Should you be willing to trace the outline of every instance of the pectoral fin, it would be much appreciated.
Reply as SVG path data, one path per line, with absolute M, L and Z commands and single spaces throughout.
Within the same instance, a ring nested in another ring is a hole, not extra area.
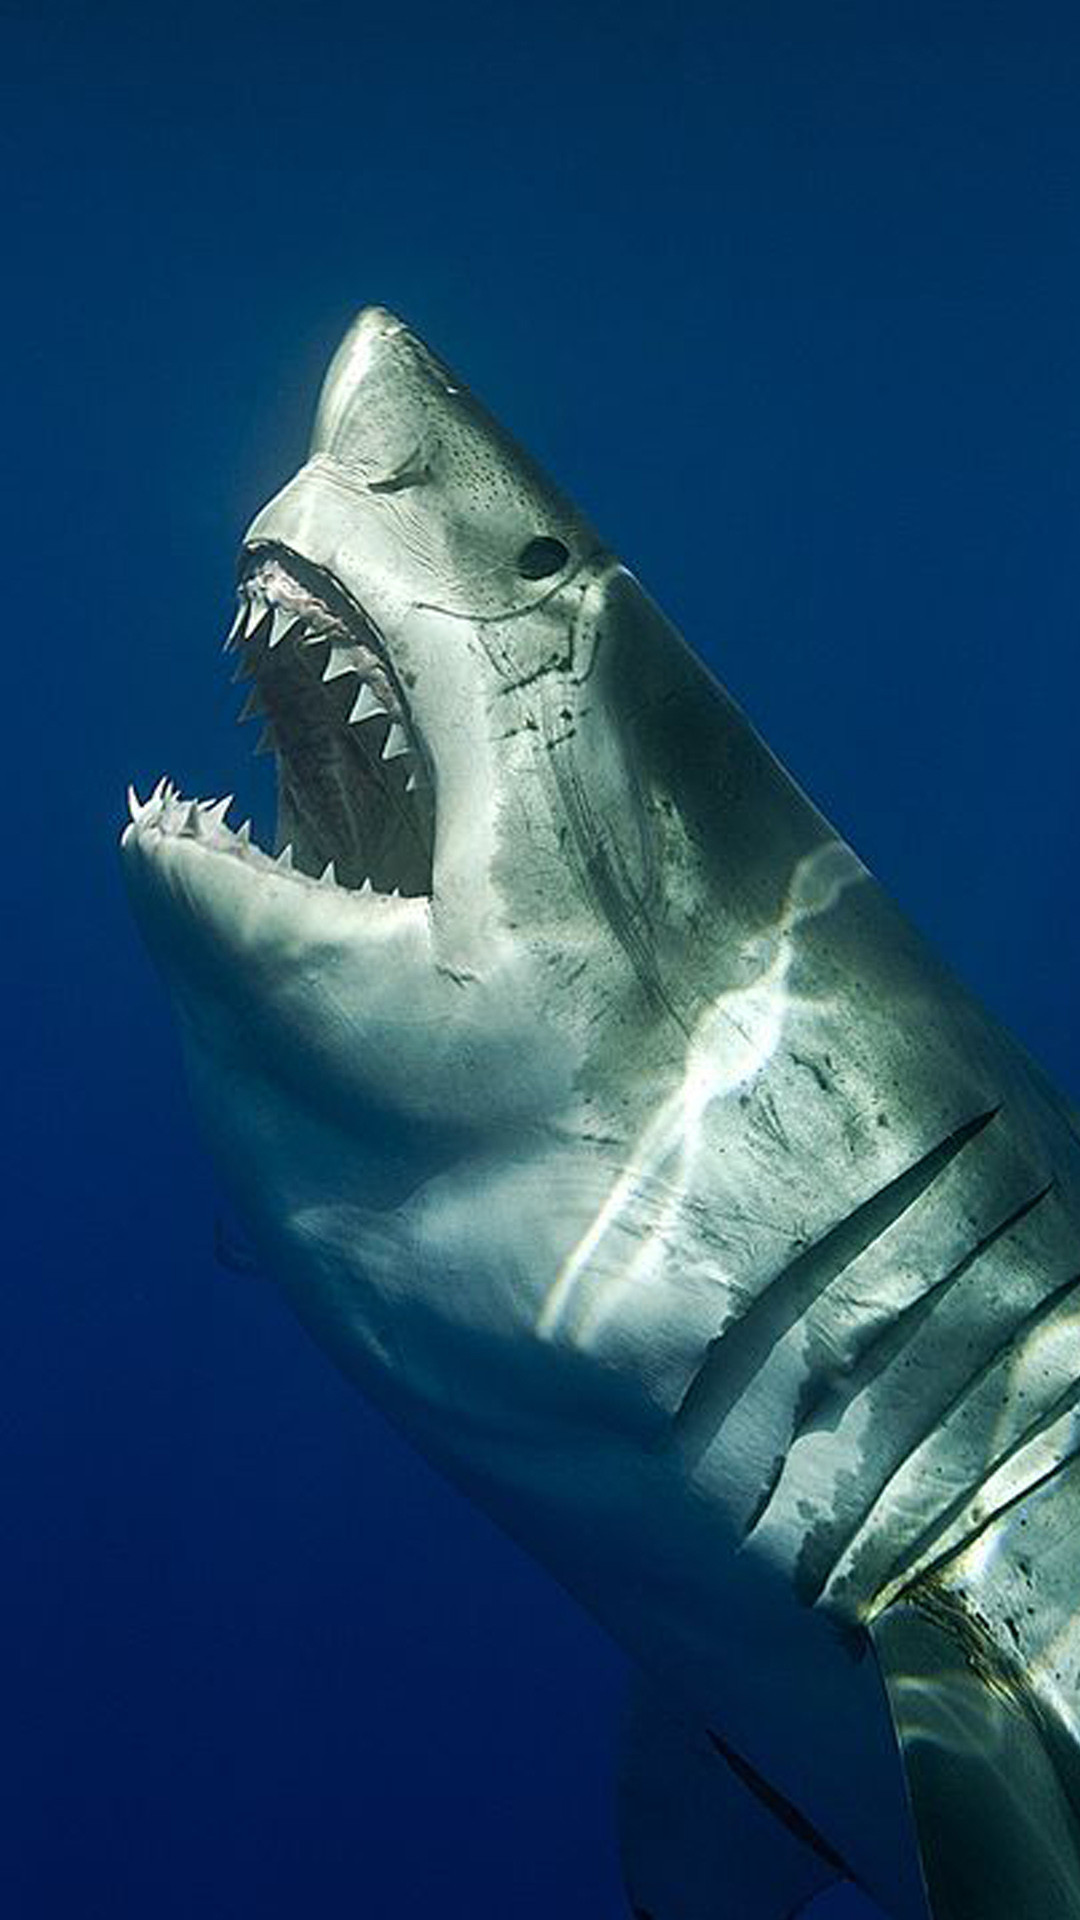
M 639 1680 L 632 1694 L 624 1732 L 619 1789 L 619 1832 L 624 1877 L 631 1908 L 638 1920 L 790 1920 L 815 1894 L 845 1875 L 842 1861 L 781 1799 L 715 1734 L 688 1718 Z
M 908 1603 L 894 1605 L 873 1625 L 873 1637 L 885 1681 L 905 1767 L 933 1920 L 1080 1920 L 1080 1812 L 1074 1756 L 1024 1687 L 1022 1673 L 996 1669 L 991 1650 L 982 1648 L 973 1624 Z

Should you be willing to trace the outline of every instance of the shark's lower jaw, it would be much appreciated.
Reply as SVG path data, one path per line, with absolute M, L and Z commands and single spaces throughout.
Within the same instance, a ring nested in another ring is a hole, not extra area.
M 225 650 L 239 655 L 234 680 L 251 682 L 240 719 L 259 718 L 264 722 L 255 753 L 273 752 L 277 771 L 277 846 L 273 856 L 252 844 L 250 822 L 233 832 L 225 822 L 230 802 L 184 801 L 172 786 L 162 781 L 145 806 L 132 795 L 132 819 L 168 834 L 193 835 L 220 851 L 347 891 L 407 897 L 429 897 L 433 886 L 434 784 L 431 768 L 399 681 L 371 621 L 330 575 L 286 549 L 265 547 L 246 552 L 238 592 L 238 610 Z

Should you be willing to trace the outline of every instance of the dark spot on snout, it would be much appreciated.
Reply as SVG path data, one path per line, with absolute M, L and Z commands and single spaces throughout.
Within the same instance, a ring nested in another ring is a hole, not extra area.
M 536 536 L 527 542 L 518 555 L 517 570 L 522 577 L 532 580 L 543 579 L 559 571 L 569 559 L 569 550 L 565 543 L 552 536 Z

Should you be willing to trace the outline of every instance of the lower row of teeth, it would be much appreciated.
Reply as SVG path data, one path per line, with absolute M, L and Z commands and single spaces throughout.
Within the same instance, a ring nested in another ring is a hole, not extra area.
M 305 884 L 335 888 L 339 885 L 333 860 L 329 861 L 317 880 L 294 867 L 292 846 L 287 844 L 277 856 L 266 855 L 251 839 L 252 823 L 247 818 L 236 831 L 228 826 L 227 815 L 235 796 L 203 801 L 185 799 L 171 781 L 161 778 L 146 801 L 141 801 L 133 786 L 128 789 L 129 816 L 134 824 L 155 827 L 166 834 L 194 839 L 214 846 L 216 850 L 235 853 L 260 865 L 294 877 Z M 377 892 L 369 878 L 365 878 L 359 888 L 348 888 L 349 892 L 371 895 Z M 384 898 L 400 898 L 400 889 L 396 887 Z

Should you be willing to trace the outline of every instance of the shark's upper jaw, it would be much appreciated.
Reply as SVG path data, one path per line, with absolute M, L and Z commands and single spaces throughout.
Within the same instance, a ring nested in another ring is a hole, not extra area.
M 234 679 L 249 685 L 240 718 L 264 720 L 255 751 L 275 754 L 278 810 L 274 865 L 349 892 L 407 898 L 429 898 L 433 888 L 434 782 L 431 764 L 397 675 L 372 621 L 328 572 L 282 546 L 267 543 L 245 548 L 241 559 L 237 612 L 224 649 L 238 657 Z M 195 835 L 210 847 L 265 865 L 269 854 L 251 841 L 250 821 L 236 832 L 225 821 L 230 802 L 184 802 L 171 785 L 161 781 L 146 806 L 131 794 L 132 821 L 161 831 Z
M 435 789 L 431 766 L 394 667 L 368 615 L 327 572 L 287 549 L 267 544 L 246 550 L 243 558 L 237 615 L 226 646 L 239 654 L 236 678 L 252 682 L 243 715 L 266 718 L 257 750 L 274 752 L 277 768 L 279 847 L 290 847 L 293 867 L 315 879 L 325 875 L 344 889 L 410 896 L 431 895 Z

